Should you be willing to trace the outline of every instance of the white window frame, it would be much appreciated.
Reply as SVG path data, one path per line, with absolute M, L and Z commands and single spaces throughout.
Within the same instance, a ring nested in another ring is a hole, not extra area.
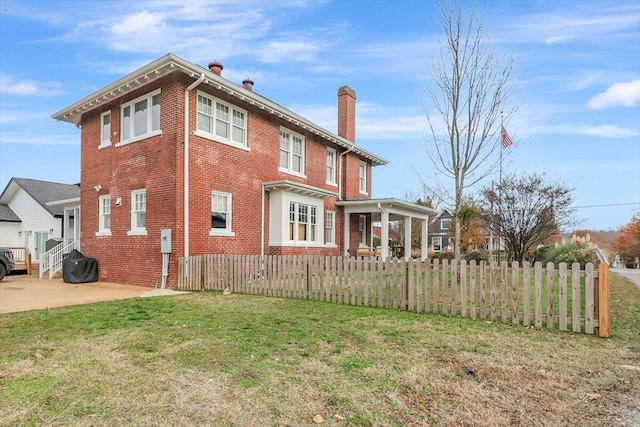
M 251 151 L 248 145 L 248 112 L 234 105 L 221 100 L 203 91 L 197 91 L 196 106 L 196 128 L 193 134 L 207 139 L 247 151 Z M 218 120 L 227 124 L 227 137 L 216 134 L 216 121 Z M 225 120 L 217 115 L 217 105 L 225 107 L 228 111 L 228 118 Z M 242 142 L 234 140 L 233 135 L 234 129 L 240 129 L 243 133 Z M 208 119 L 210 124 L 209 129 L 200 128 L 201 124 L 200 120 L 201 116 Z M 244 118 L 244 122 L 242 126 L 234 121 L 235 114 L 242 114 Z M 201 98 L 212 104 L 207 106 L 210 110 L 210 112 L 201 108 L 202 103 Z
M 214 228 L 212 223 L 209 233 L 210 236 L 223 236 L 234 237 L 236 232 L 233 232 L 232 224 L 233 216 L 233 198 L 232 193 L 223 192 L 214 190 L 212 190 L 211 195 L 211 213 L 212 217 L 211 221 L 213 221 L 213 214 L 215 206 L 214 199 L 217 197 L 222 197 L 226 198 L 226 208 L 227 221 L 226 228 Z
M 336 150 L 327 146 L 327 162 L 326 166 L 327 170 L 326 184 L 334 186 L 337 186 L 336 176 L 337 154 Z
M 284 173 L 301 177 L 306 179 L 305 170 L 305 160 L 306 144 L 305 137 L 284 127 L 280 127 L 279 164 L 279 171 Z M 293 169 L 294 157 L 300 158 L 300 171 Z M 296 153 L 294 149 L 294 138 L 297 138 L 300 142 L 300 152 Z M 283 135 L 288 135 L 288 146 L 283 146 Z M 282 155 L 286 152 L 287 165 L 282 165 Z
M 319 242 L 318 229 L 318 213 L 322 211 L 319 206 L 312 204 L 305 203 L 297 201 L 289 201 L 289 225 L 287 237 L 290 243 L 309 243 L 313 244 Z
M 116 147 L 125 145 L 162 134 L 161 127 L 161 122 L 162 104 L 160 95 L 162 90 L 158 89 L 121 105 L 120 110 L 120 142 L 116 143 Z M 144 115 L 145 119 L 146 129 L 143 133 L 136 135 L 136 120 L 135 109 L 136 105 L 144 101 L 148 102 Z M 154 105 L 158 106 L 159 110 L 157 119 L 154 115 Z M 124 115 L 127 108 L 129 109 L 129 116 L 127 121 Z M 159 100 L 157 104 L 153 103 L 157 95 Z M 153 126 L 157 121 L 157 127 Z
M 367 189 L 367 163 L 363 161 L 360 161 L 359 168 L 359 192 L 362 194 L 368 194 Z
M 325 213 L 325 244 L 331 246 L 336 246 L 336 240 L 335 242 L 336 233 L 335 235 L 336 228 L 335 217 L 336 219 L 335 211 L 327 210 Z
M 112 116 L 110 110 L 102 113 L 100 117 L 100 143 L 98 148 L 102 148 L 107 147 L 111 145 L 111 132 Z M 107 117 L 109 121 L 105 136 L 105 121 Z
M 442 250 L 442 237 L 440 236 L 433 236 L 431 239 L 432 244 L 432 248 L 434 252 L 441 252 Z M 437 250 L 436 247 L 436 246 L 438 246 Z M 437 245 L 436 243 L 437 241 Z
M 111 236 L 111 195 L 103 195 L 98 198 L 99 209 L 98 210 L 99 219 L 98 217 L 98 231 L 94 234 L 97 236 Z M 109 219 L 109 227 L 105 227 L 105 219 L 108 215 Z
M 139 189 L 131 191 L 131 228 L 126 234 L 131 236 L 135 235 L 147 235 L 147 230 L 146 226 L 147 220 L 147 210 L 146 189 Z M 144 213 L 144 226 L 137 225 L 138 214 L 142 212 Z M 138 209 L 138 196 L 143 194 L 143 209 Z
M 441 230 L 450 230 L 451 218 L 444 218 L 440 220 L 440 226 Z
M 359 222 L 358 226 L 359 236 L 359 246 L 361 247 L 365 247 L 367 246 L 366 237 L 366 216 L 364 215 L 359 215 Z

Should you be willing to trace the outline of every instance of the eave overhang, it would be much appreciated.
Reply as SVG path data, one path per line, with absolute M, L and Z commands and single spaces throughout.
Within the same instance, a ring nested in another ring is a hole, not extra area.
M 82 115 L 128 93 L 152 82 L 174 71 L 179 71 L 195 79 L 204 74 L 204 83 L 212 87 L 294 125 L 338 146 L 351 151 L 355 154 L 370 161 L 373 166 L 386 165 L 388 161 L 355 145 L 349 140 L 320 127 L 295 113 L 279 105 L 200 66 L 185 60 L 173 54 L 169 53 L 134 72 L 99 90 L 52 115 L 54 119 L 71 123 L 77 126 L 81 124 Z

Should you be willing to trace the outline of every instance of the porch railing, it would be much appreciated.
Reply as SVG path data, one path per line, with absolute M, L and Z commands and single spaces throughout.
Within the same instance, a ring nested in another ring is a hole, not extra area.
M 49 279 L 52 279 L 55 273 L 62 270 L 62 262 L 65 254 L 69 253 L 75 249 L 79 249 L 79 241 L 74 241 L 66 245 L 60 244 L 41 255 L 39 275 L 41 279 L 48 270 L 49 275 Z

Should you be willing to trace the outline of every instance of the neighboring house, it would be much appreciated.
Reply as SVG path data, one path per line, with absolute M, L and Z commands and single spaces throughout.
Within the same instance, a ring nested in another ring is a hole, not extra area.
M 80 195 L 80 186 L 30 179 L 13 177 L 9 182 L 0 196 L 0 246 L 7 247 L 24 247 L 29 249 L 33 261 L 39 261 L 41 256 L 46 250 L 46 242 L 51 239 L 69 242 L 79 239 L 79 225 L 74 220 L 79 217 Z
M 82 253 L 99 260 L 101 280 L 156 285 L 162 280 L 164 258 L 160 250 L 171 251 L 168 263 L 169 286 L 176 286 L 179 257 L 212 253 L 276 255 L 281 254 L 355 255 L 359 247 L 372 245 L 372 221 L 381 221 L 383 246 L 387 245 L 389 220 L 418 218 L 423 222 L 423 256 L 426 257 L 427 223 L 433 210 L 395 199 L 372 199 L 372 167 L 387 164 L 386 160 L 355 145 L 355 92 L 345 85 L 338 90 L 338 134 L 326 130 L 255 92 L 249 78 L 239 85 L 222 77 L 223 64 L 211 62 L 208 70 L 169 53 L 53 115 L 55 119 L 81 126 Z
M 447 209 L 445 209 L 432 219 L 429 229 L 430 240 L 429 247 L 433 252 L 444 252 L 453 250 L 453 228 L 452 213 Z

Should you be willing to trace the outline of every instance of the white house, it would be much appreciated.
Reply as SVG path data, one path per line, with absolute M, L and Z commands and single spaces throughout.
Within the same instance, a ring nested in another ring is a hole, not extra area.
M 52 238 L 67 243 L 79 240 L 80 236 L 79 222 L 80 196 L 80 187 L 76 184 L 66 184 L 30 179 L 13 177 L 9 182 L 0 196 L 0 247 L 26 247 L 32 255 L 32 260 L 37 262 L 46 250 L 46 242 Z

